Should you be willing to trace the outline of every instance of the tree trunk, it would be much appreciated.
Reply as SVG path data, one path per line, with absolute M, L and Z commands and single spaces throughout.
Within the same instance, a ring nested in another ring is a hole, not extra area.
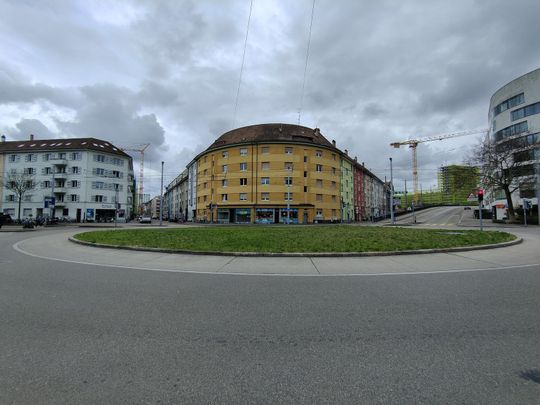
M 511 193 L 508 186 L 504 186 L 503 188 L 507 202 L 508 211 L 508 215 L 509 221 L 513 221 L 515 219 L 515 215 L 514 211 L 513 202 L 511 197 Z
M 21 196 L 19 196 L 18 201 L 18 220 L 20 223 L 21 217 L 21 205 L 22 201 L 20 200 L 22 200 Z

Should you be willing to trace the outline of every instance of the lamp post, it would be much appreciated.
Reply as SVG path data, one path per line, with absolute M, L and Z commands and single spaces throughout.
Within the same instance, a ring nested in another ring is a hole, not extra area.
M 393 178 L 393 174 L 392 159 L 391 157 L 389 158 L 390 162 L 390 172 L 391 170 L 390 176 L 391 196 L 391 224 L 393 225 L 395 224 L 394 211 L 394 195 Z
M 159 217 L 160 221 L 159 225 L 162 226 L 162 220 L 163 202 L 163 175 L 164 161 L 162 161 L 161 164 L 161 182 L 160 201 L 160 215 Z

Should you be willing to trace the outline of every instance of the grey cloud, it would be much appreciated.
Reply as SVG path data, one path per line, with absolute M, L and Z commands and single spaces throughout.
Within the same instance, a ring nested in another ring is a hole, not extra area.
M 23 119 L 14 126 L 17 128 L 12 128 L 7 131 L 11 140 L 22 140 L 29 139 L 29 135 L 32 134 L 36 136 L 36 138 L 54 138 L 57 136 L 47 128 L 40 120 L 34 119 Z

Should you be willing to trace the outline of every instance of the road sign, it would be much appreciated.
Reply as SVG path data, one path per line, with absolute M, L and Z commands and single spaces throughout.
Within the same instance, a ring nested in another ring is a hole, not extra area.
M 477 197 L 474 193 L 470 193 L 467 199 L 467 201 L 477 201 Z

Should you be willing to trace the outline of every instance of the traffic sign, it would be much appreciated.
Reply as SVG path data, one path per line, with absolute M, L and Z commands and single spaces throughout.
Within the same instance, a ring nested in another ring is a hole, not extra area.
M 470 193 L 467 199 L 467 201 L 475 201 L 477 200 L 477 196 L 473 193 Z

